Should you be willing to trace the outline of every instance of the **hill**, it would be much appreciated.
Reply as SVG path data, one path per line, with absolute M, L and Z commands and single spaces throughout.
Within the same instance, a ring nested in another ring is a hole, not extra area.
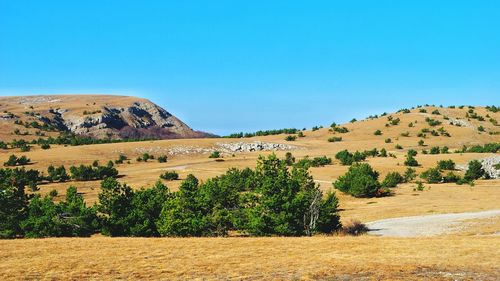
M 67 132 L 99 139 L 129 139 L 152 138 L 156 139 L 205 137 L 209 134 L 195 131 L 176 117 L 164 109 L 148 100 L 140 98 L 125 96 L 97 95 L 50 95 L 46 96 L 0 97 L 0 139 L 7 140 L 23 138 L 28 140 L 46 136 L 55 136 L 62 132 Z
M 330 124 L 303 130 L 277 130 L 246 135 L 253 137 L 230 138 L 176 139 L 82 145 L 52 144 L 47 149 L 33 143 L 28 151 L 8 145 L 0 150 L 0 163 L 6 162 L 12 154 L 29 158 L 29 163 L 21 166 L 47 174 L 49 165 L 57 166 L 92 165 L 96 159 L 101 166 L 113 160 L 118 173 L 117 181 L 130 185 L 135 191 L 152 187 L 160 179 L 168 188 L 169 192 L 175 192 L 190 173 L 204 183 L 232 168 L 254 168 L 259 156 L 274 153 L 281 159 L 291 152 L 296 163 L 317 157 L 332 158 L 332 163 L 312 167 L 308 170 L 324 194 L 335 192 L 339 205 L 338 211 L 343 224 L 358 220 L 364 223 L 393 218 L 482 211 L 498 209 L 500 198 L 500 179 L 477 179 L 473 185 L 448 182 L 429 183 L 419 177 L 391 188 L 392 195 L 384 197 L 358 198 L 333 188 L 332 184 L 350 169 L 334 157 L 341 151 L 387 151 L 387 157 L 367 157 L 363 161 L 380 173 L 380 182 L 388 173 L 397 172 L 403 174 L 408 167 L 404 163 L 409 150 L 417 150 L 415 171 L 419 176 L 442 160 L 452 160 L 457 167 L 449 172 L 463 178 L 464 168 L 471 160 L 500 159 L 497 149 L 483 149 L 486 144 L 499 148 L 500 142 L 498 122 L 500 115 L 496 107 L 464 106 L 451 107 L 419 106 L 341 124 Z M 279 237 L 175 238 L 108 238 L 96 233 L 90 238 L 17 239 L 0 241 L 1 256 L 7 261 L 0 269 L 8 281 L 24 278 L 89 279 L 95 278 L 158 279 L 183 280 L 187 279 L 300 280 L 360 279 L 375 280 L 477 280 L 497 280 L 499 275 L 497 247 L 499 240 L 500 221 L 498 216 L 493 218 L 464 220 L 446 233 L 431 237 L 376 237 L 369 235 L 350 237 L 339 235 L 317 235 L 299 238 Z M 64 201 L 68 186 L 75 186 L 89 206 L 99 202 L 100 180 L 69 180 L 65 182 L 41 182 L 38 186 L 40 195 L 49 195 L 57 202 Z M 168 180 L 159 176 L 167 172 L 177 172 L 180 179 Z M 416 190 L 418 181 L 425 182 L 422 190 Z M 123 254 L 122 259 L 116 260 L 116 248 Z M 215 152 L 219 152 L 221 158 L 209 158 Z M 421 228 L 433 228 L 430 223 Z

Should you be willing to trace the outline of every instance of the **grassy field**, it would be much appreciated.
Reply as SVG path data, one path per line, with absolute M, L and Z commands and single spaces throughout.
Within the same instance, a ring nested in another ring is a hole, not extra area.
M 412 280 L 432 279 L 457 280 L 494 280 L 499 278 L 500 252 L 498 248 L 500 237 L 494 234 L 500 230 L 499 219 L 469 221 L 469 227 L 454 235 L 431 238 L 334 237 L 288 238 L 209 238 L 161 239 L 93 237 L 86 239 L 52 239 L 0 241 L 0 272 L 4 279 L 130 279 L 158 279 L 243 280 L 272 279 L 283 280 L 306 279 L 342 280 L 347 278 L 360 279 L 389 279 Z M 152 186 L 163 171 L 176 170 L 183 179 L 190 173 L 203 180 L 222 174 L 230 167 L 254 167 L 258 157 L 272 152 L 253 152 L 224 154 L 221 162 L 208 158 L 208 153 L 181 154 L 169 155 L 168 163 L 158 163 L 155 159 L 146 163 L 135 161 L 136 157 L 145 152 L 158 156 L 178 147 L 216 148 L 219 142 L 247 142 L 260 141 L 291 144 L 298 148 L 292 151 L 295 158 L 322 156 L 334 157 L 337 152 L 344 149 L 352 151 L 385 148 L 396 157 L 368 158 L 367 162 L 384 177 L 390 171 L 403 172 L 406 168 L 403 163 L 408 149 L 416 149 L 420 153 L 415 157 L 422 166 L 416 168 L 418 173 L 436 165 L 437 160 L 452 159 L 458 165 L 466 165 L 470 160 L 484 158 L 492 155 L 478 153 L 423 155 L 420 150 L 438 146 L 447 146 L 453 151 L 463 146 L 499 142 L 500 135 L 488 133 L 499 131 L 498 127 L 487 121 L 468 120 L 464 117 L 469 108 L 457 109 L 426 107 L 428 113 L 417 112 L 390 114 L 395 118 L 400 118 L 399 125 L 386 127 L 387 117 L 344 124 L 350 131 L 344 134 L 330 132 L 327 128 L 303 132 L 306 136 L 293 142 L 284 141 L 286 135 L 280 135 L 239 139 L 212 138 L 208 139 L 170 140 L 79 146 L 55 146 L 45 151 L 35 146 L 32 151 L 23 153 L 16 150 L 0 150 L 0 164 L 12 154 L 25 155 L 34 162 L 26 167 L 45 171 L 49 165 L 89 164 L 98 159 L 102 165 L 124 153 L 131 161 L 117 166 L 121 176 L 119 180 L 136 188 Z M 414 191 L 415 183 L 403 184 L 394 189 L 394 196 L 379 198 L 354 198 L 338 192 L 342 221 L 357 220 L 364 222 L 393 217 L 500 209 L 500 180 L 478 180 L 474 186 L 450 184 L 426 184 L 425 191 Z M 44 184 L 39 186 L 43 194 L 55 188 L 61 197 L 69 185 L 76 185 L 89 203 L 96 202 L 99 191 L 99 181 Z M 332 182 L 349 169 L 334 161 L 333 165 L 310 169 L 314 178 L 324 191 L 332 190 Z M 419 146 L 417 134 L 424 128 L 437 129 L 442 126 L 452 137 L 426 135 L 425 146 Z M 460 127 L 451 125 L 442 116 L 466 120 L 467 125 Z M 499 120 L 500 113 L 487 112 L 484 108 L 475 108 L 476 113 Z M 431 128 L 425 121 L 426 116 L 442 121 L 442 125 Z M 180 181 L 165 182 L 173 191 L 178 188 Z M 341 136 L 341 142 L 327 142 L 328 137 Z M 381 137 L 373 134 L 377 128 L 382 131 Z M 437 109 L 442 115 L 429 114 Z M 486 132 L 479 132 L 478 126 L 483 126 Z M 285 152 L 279 151 L 277 156 L 284 156 Z M 402 145 L 403 149 L 396 149 L 396 144 Z M 409 137 L 401 136 L 408 131 Z M 392 143 L 385 143 L 388 137 Z
M 500 260 L 498 247 L 500 237 L 464 237 L 450 236 L 435 238 L 403 239 L 368 237 L 357 237 L 268 238 L 110 238 L 97 237 L 88 239 L 51 239 L 0 241 L 0 270 L 4 280 L 30 279 L 35 280 L 130 280 L 295 280 L 496 280 L 500 274 L 498 266 Z

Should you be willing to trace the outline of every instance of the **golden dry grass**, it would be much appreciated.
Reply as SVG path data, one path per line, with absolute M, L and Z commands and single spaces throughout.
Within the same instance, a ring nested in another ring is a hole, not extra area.
M 4 280 L 33 279 L 66 280 L 98 279 L 113 280 L 119 279 L 210 280 L 305 280 L 311 279 L 336 280 L 335 278 L 410 280 L 436 279 L 449 280 L 455 279 L 462 280 L 493 280 L 499 276 L 500 253 L 498 247 L 500 237 L 454 237 L 409 239 L 363 237 L 266 238 L 165 238 L 159 239 L 127 238 L 51 239 L 0 241 L 0 269 Z

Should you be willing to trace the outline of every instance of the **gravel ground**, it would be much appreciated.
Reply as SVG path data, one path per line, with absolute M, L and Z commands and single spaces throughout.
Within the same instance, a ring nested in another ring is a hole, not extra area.
M 500 209 L 498 210 L 493 210 L 478 212 L 459 213 L 406 217 L 387 219 L 371 222 L 366 224 L 369 229 L 368 234 L 372 235 L 394 237 L 410 237 L 433 236 L 445 234 L 455 231 L 460 228 L 463 220 L 476 219 L 482 219 L 491 217 L 500 216 Z

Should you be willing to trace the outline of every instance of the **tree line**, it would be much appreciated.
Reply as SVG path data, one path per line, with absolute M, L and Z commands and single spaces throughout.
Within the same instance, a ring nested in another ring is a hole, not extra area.
M 160 182 L 150 188 L 135 190 L 111 177 L 105 178 L 101 183 L 101 189 L 98 202 L 92 206 L 87 206 L 82 196 L 75 187 L 69 187 L 64 200 L 55 201 L 52 194 L 42 196 L 38 193 L 30 194 L 24 191 L 28 185 L 36 185 L 36 181 L 31 181 L 25 169 L 0 169 L 0 238 L 32 237 L 89 236 L 98 232 L 111 236 L 183 236 L 226 236 L 233 231 L 252 236 L 295 236 L 312 235 L 316 233 L 332 233 L 341 227 L 338 211 L 338 201 L 334 193 L 323 194 L 315 183 L 307 168 L 300 166 L 289 167 L 286 161 L 278 158 L 274 154 L 267 157 L 260 157 L 255 169 L 230 169 L 223 175 L 201 182 L 191 174 L 181 184 L 178 191 L 173 192 Z

